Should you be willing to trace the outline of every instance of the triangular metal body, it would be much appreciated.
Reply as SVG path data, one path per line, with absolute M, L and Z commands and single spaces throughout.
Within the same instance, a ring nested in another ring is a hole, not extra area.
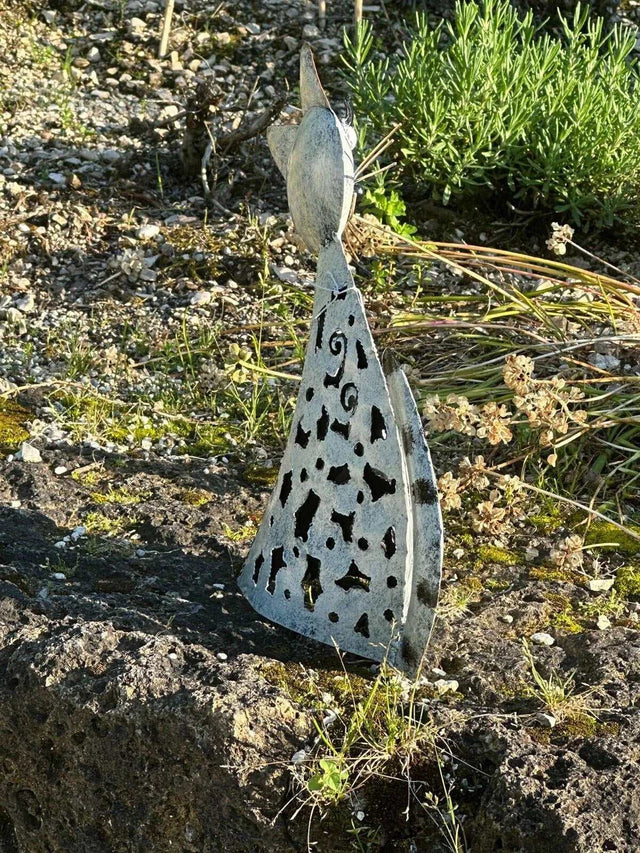
M 394 370 L 386 381 L 366 319 L 361 293 L 354 286 L 340 243 L 334 242 L 320 253 L 310 338 L 293 425 L 276 485 L 238 583 L 256 611 L 297 632 L 378 661 L 387 656 L 391 664 L 412 672 L 418 666 L 431 630 L 440 581 L 442 530 L 435 479 L 418 414 L 402 370 Z

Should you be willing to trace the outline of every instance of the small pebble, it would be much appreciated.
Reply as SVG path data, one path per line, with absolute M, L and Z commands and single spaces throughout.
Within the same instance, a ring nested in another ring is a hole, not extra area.
M 599 630 L 605 630 L 610 628 L 612 623 L 608 617 L 604 614 L 600 614 L 597 619 L 596 625 Z
M 591 579 L 588 584 L 589 589 L 594 592 L 608 591 L 613 585 L 616 579 L 610 578 L 600 578 L 598 579 Z
M 505 614 L 500 617 L 501 621 L 507 624 L 509 624 L 513 623 L 514 619 L 515 618 L 511 615 L 509 614 Z
M 66 576 L 64 573 L 60 572 L 56 572 L 52 574 L 52 578 L 55 580 L 61 581 L 66 580 Z
M 216 658 L 220 661 L 225 661 L 228 659 L 228 655 L 226 653 L 222 652 L 218 652 L 217 654 L 216 652 Z
M 543 727 L 548 728 L 552 728 L 556 725 L 557 719 L 553 715 L 541 712 L 540 712 L 535 715 L 535 721 Z
M 212 299 L 212 295 L 210 291 L 199 290 L 193 294 L 190 300 L 190 304 L 193 306 L 197 306 L 206 305 L 210 303 Z
M 23 442 L 21 449 L 17 455 L 23 461 L 29 463 L 38 463 L 42 461 L 42 458 L 39 450 L 35 447 L 27 442 Z
M 545 632 L 535 632 L 530 638 L 532 643 L 536 645 L 545 646 L 550 646 L 554 645 L 555 639 L 549 634 Z
M 438 693 L 442 695 L 449 693 L 454 693 L 458 691 L 459 685 L 458 681 L 454 679 L 444 679 L 440 678 L 434 682 L 434 686 Z
M 59 465 L 54 468 L 54 474 L 59 476 L 64 474 L 68 471 L 67 467 L 63 465 Z
M 178 660 L 178 654 L 174 652 L 170 652 L 169 654 L 168 652 L 168 657 L 171 661 L 175 661 Z
M 147 223 L 139 228 L 136 233 L 136 236 L 141 240 L 150 240 L 156 237 L 160 232 L 159 226 L 152 223 Z

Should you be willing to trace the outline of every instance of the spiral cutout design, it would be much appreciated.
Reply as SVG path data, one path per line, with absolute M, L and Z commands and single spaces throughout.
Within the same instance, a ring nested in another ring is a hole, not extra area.
M 340 402 L 343 409 L 348 413 L 352 415 L 356 411 L 358 403 L 358 389 L 354 383 L 347 383 L 341 388 L 340 398 Z

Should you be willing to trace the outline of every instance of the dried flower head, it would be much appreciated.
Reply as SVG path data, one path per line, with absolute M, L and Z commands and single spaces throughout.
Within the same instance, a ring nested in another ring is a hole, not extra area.
M 546 243 L 548 249 L 557 255 L 566 255 L 566 243 L 572 240 L 575 231 L 568 224 L 562 225 L 554 222 L 552 225 L 552 235 Z
M 506 359 L 505 367 L 503 369 L 504 384 L 518 394 L 525 394 L 533 389 L 534 381 L 532 378 L 534 370 L 534 363 L 530 358 L 520 355 L 509 355 Z
M 582 567 L 583 563 L 583 540 L 578 534 L 572 534 L 559 542 L 555 547 L 551 549 L 550 556 L 552 562 L 560 568 L 569 569 L 578 569 Z
M 456 509 L 461 507 L 461 498 L 460 493 L 461 480 L 454 477 L 451 472 L 445 472 L 438 480 L 438 487 L 442 510 Z
M 494 535 L 499 535 L 505 533 L 508 528 L 507 512 L 506 508 L 497 506 L 493 500 L 488 500 L 479 503 L 475 509 L 471 512 L 471 522 L 473 530 L 480 533 L 486 533 Z
M 477 436 L 486 438 L 491 445 L 496 445 L 500 443 L 508 444 L 514 436 L 508 426 L 511 419 L 511 413 L 505 405 L 501 405 L 491 402 L 483 406 L 480 413 L 480 425 L 476 432 Z
M 463 458 L 459 464 L 458 471 L 465 485 L 471 486 L 474 489 L 481 491 L 487 488 L 490 482 L 485 472 L 488 470 L 483 455 L 475 456 L 473 463 L 468 457 Z

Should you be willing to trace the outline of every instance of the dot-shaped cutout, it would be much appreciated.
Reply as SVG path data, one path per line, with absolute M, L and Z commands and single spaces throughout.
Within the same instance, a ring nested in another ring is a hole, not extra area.
M 293 553 L 296 558 L 298 558 L 300 553 L 299 548 L 296 546 L 294 546 L 293 549 Z
M 383 614 L 385 619 L 390 623 L 394 621 L 394 614 L 392 610 L 390 609 L 386 609 Z
M 357 543 L 359 548 L 364 551 L 368 549 L 369 544 L 367 539 L 363 537 L 362 537 L 358 539 L 358 543 Z
M 314 390 L 311 386 L 305 391 L 305 396 L 307 401 L 311 401 L 314 395 Z
M 269 522 L 271 527 L 273 526 L 274 522 L 274 518 L 272 515 L 270 518 L 270 522 Z
M 301 482 L 305 482 L 308 478 L 308 474 L 306 468 L 302 468 L 300 472 L 300 480 Z
M 335 540 L 333 537 L 329 537 L 326 541 L 326 546 L 329 550 L 333 550 L 335 546 Z
M 323 469 L 325 464 L 323 459 L 319 458 L 316 461 L 315 466 L 317 470 L 321 470 Z
M 364 449 L 362 443 L 359 442 L 355 444 L 354 449 L 355 456 L 362 457 L 364 453 Z
M 286 589 L 284 591 L 284 596 L 286 600 L 289 600 L 291 596 L 290 590 Z
M 339 615 L 335 612 L 330 612 L 328 615 L 329 620 L 333 623 L 337 623 L 339 620 Z
M 352 327 L 355 321 L 355 318 L 353 314 L 350 314 L 348 318 L 348 325 Z
M 358 491 L 356 498 L 358 504 L 362 504 L 364 500 L 364 494 L 362 491 Z
M 396 587 L 398 582 L 396 577 L 394 576 L 388 576 L 387 579 L 387 584 L 388 588 L 394 588 Z

